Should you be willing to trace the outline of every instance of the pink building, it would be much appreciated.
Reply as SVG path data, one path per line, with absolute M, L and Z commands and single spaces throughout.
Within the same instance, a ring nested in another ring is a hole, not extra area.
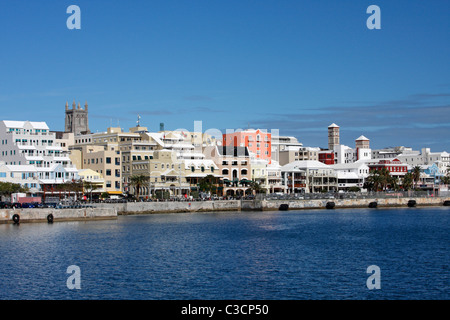
M 256 159 L 260 159 L 267 160 L 271 163 L 271 134 L 263 131 L 259 129 L 255 130 L 248 130 L 230 133 L 223 134 L 223 146 L 247 147 L 249 151 L 256 155 Z

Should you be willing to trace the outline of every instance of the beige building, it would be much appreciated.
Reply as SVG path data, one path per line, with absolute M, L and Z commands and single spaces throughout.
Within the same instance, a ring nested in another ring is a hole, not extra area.
M 286 147 L 285 149 L 279 152 L 279 165 L 285 165 L 292 162 L 297 161 L 305 161 L 307 160 L 318 161 L 319 157 L 320 148 L 308 147 Z
M 95 145 L 86 145 L 71 151 L 71 157 L 75 163 L 79 164 L 78 168 L 79 170 L 86 169 L 90 169 L 102 175 L 104 179 L 104 191 L 112 195 L 122 195 L 122 186 L 120 156 L 120 151 L 109 149 L 107 147 Z
M 153 197 L 162 191 L 166 191 L 172 197 L 182 197 L 186 195 L 190 195 L 192 191 L 198 191 L 198 185 L 201 179 L 209 175 L 212 175 L 220 180 L 219 167 L 210 159 L 183 159 L 173 150 L 163 149 L 154 151 L 153 156 L 145 160 L 137 160 L 132 162 L 132 171 L 134 175 L 143 175 L 149 177 L 147 185 L 141 187 L 140 194 L 143 197 Z M 136 191 L 132 185 L 131 189 L 134 195 Z
M 98 172 L 91 169 L 82 169 L 80 170 L 79 170 L 78 174 L 80 178 L 83 182 L 89 182 L 93 185 L 93 189 L 86 188 L 88 189 L 84 189 L 85 195 L 89 198 L 98 198 L 98 196 L 104 192 L 106 192 L 105 184 L 105 180 L 103 179 L 103 175 Z M 95 197 L 92 196 L 95 194 Z
M 250 155 L 247 147 L 221 146 L 216 146 L 214 147 L 206 147 L 203 152 L 206 158 L 213 160 L 217 166 L 220 174 L 223 178 L 224 185 L 223 190 L 223 195 L 231 196 L 242 195 L 251 193 L 251 189 L 249 185 L 251 181 L 251 168 Z

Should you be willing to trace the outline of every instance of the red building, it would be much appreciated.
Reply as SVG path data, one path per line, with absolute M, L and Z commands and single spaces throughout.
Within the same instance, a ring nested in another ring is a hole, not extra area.
M 327 165 L 331 165 L 335 164 L 335 155 L 333 151 L 331 150 L 323 150 L 319 152 L 318 162 L 319 161 Z
M 398 159 L 388 160 L 382 159 L 384 160 L 381 160 L 377 163 L 370 163 L 368 164 L 370 171 L 377 170 L 381 170 L 384 168 L 388 170 L 392 176 L 404 176 L 408 171 L 408 165 L 403 163 L 399 160 Z

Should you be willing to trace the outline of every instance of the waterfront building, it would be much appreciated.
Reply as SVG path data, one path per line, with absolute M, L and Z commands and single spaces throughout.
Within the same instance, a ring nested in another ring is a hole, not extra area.
M 266 160 L 253 159 L 250 161 L 251 165 L 251 180 L 254 181 L 259 184 L 261 188 L 265 190 L 267 192 L 269 189 L 269 183 L 268 168 L 269 162 Z M 274 162 L 273 159 L 272 162 Z
M 140 187 L 139 193 L 142 198 L 155 197 L 162 198 L 164 193 L 168 192 L 168 196 L 180 196 L 183 194 L 188 194 L 190 191 L 190 185 L 186 179 L 186 172 L 183 161 L 177 157 L 177 151 L 164 149 L 154 151 L 152 157 L 145 159 L 139 159 L 132 161 L 132 169 L 133 175 L 142 175 L 148 177 L 148 182 Z M 137 194 L 136 186 L 130 185 L 130 194 Z
M 271 148 L 272 137 L 271 133 L 258 129 L 249 129 L 247 130 L 234 132 L 232 133 L 227 133 L 223 134 L 223 146 L 246 147 L 250 153 L 254 154 L 256 159 L 267 160 L 271 163 L 272 155 L 272 146 Z
M 438 168 L 440 173 L 444 175 L 447 173 L 448 168 L 450 165 L 450 154 L 445 151 L 441 152 L 431 152 L 430 148 L 422 148 L 421 152 L 409 153 L 403 153 L 397 156 L 396 158 L 405 163 L 413 167 L 415 166 L 428 165 L 432 165 L 434 162 Z
M 104 180 L 104 192 L 106 192 L 110 195 L 122 195 L 121 162 L 121 155 L 120 150 L 104 146 L 91 144 L 91 145 L 76 146 L 76 149 L 72 149 L 71 157 L 75 159 L 75 162 L 80 164 L 78 169 L 90 169 L 102 176 Z
M 132 170 L 134 175 L 143 175 L 149 178 L 147 185 L 142 186 L 142 192 L 139 193 L 143 196 L 159 197 L 158 193 L 167 192 L 167 195 L 173 197 L 180 197 L 184 195 L 190 195 L 192 191 L 199 191 L 199 184 L 202 179 L 211 176 L 215 178 L 215 184 L 218 189 L 221 177 L 218 166 L 210 159 L 201 158 L 193 159 L 187 159 L 180 157 L 176 150 L 163 149 L 154 151 L 153 156 L 146 160 L 137 160 L 132 162 Z M 132 188 L 134 194 L 136 190 Z
M 296 161 L 285 165 L 280 168 L 281 172 L 283 184 L 287 187 L 287 193 L 313 193 L 327 191 L 337 191 L 338 187 L 337 180 L 337 174 L 333 168 L 318 161 L 307 160 L 305 161 Z
M 28 189 L 31 196 L 37 196 L 41 190 L 39 181 L 38 177 L 39 177 L 37 169 L 34 165 L 7 165 L 3 162 L 0 162 L 0 182 L 7 182 L 21 185 L 23 187 Z
M 251 193 L 250 183 L 251 181 L 251 162 L 250 153 L 247 147 L 223 146 L 210 146 L 204 148 L 203 152 L 206 158 L 214 161 L 218 168 L 220 174 L 223 178 L 224 187 L 223 188 L 223 195 L 230 196 L 234 196 L 238 195 L 241 196 L 247 193 Z
M 402 163 L 399 159 L 395 158 L 393 159 L 389 159 L 371 160 L 365 161 L 369 168 L 369 172 L 373 171 L 374 170 L 380 170 L 385 169 L 389 172 L 391 176 L 403 177 L 408 171 L 411 167 L 404 163 Z
M 87 182 L 91 184 L 92 186 L 93 187 L 89 188 L 84 187 L 83 190 L 87 196 L 91 199 L 98 199 L 101 194 L 107 191 L 105 187 L 105 181 L 103 177 L 103 175 L 98 172 L 91 169 L 82 169 L 78 171 L 78 174 L 80 178 L 83 182 Z
M 336 173 L 338 182 L 338 189 L 340 190 L 347 191 L 351 188 L 355 188 L 356 187 L 362 189 L 364 185 L 366 179 L 369 175 L 370 167 L 363 161 L 358 161 L 353 163 L 337 164 L 330 165 L 330 167 L 334 169 Z
M 288 186 L 283 185 L 283 180 L 281 174 L 281 166 L 278 161 L 274 160 L 272 160 L 270 164 L 267 165 L 268 185 L 268 192 L 271 193 L 286 193 L 287 187 Z
M 52 188 L 56 185 L 71 181 L 78 180 L 78 170 L 73 164 L 66 151 L 60 146 L 55 133 L 50 131 L 49 128 L 45 122 L 17 121 L 9 121 L 5 120 L 0 122 L 0 137 L 1 143 L 0 148 L 1 158 L 5 165 L 19 166 L 14 168 L 16 172 L 22 172 L 24 175 L 29 168 L 29 174 L 36 178 L 39 185 L 34 186 L 36 192 L 40 193 Z

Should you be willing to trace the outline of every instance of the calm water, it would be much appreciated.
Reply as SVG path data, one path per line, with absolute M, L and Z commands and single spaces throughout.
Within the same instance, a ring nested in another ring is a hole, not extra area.
M 450 213 L 449 207 L 433 208 L 321 210 L 308 211 L 181 214 L 165 214 L 121 217 L 117 220 L 89 222 L 63 222 L 50 225 L 44 224 L 0 225 L 0 299 L 156 299 L 160 300 L 187 299 L 263 299 L 286 300 L 315 299 L 449 299 L 450 271 L 449 267 Z M 381 290 L 368 290 L 366 268 L 375 264 L 381 268 Z M 81 290 L 69 290 L 65 284 L 69 276 L 66 272 L 69 265 L 78 265 L 81 271 Z

